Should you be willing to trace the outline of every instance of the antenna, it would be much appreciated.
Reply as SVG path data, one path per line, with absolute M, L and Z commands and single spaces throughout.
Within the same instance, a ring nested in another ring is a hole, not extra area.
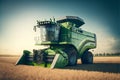
M 55 22 L 55 19 L 53 15 L 53 22 Z

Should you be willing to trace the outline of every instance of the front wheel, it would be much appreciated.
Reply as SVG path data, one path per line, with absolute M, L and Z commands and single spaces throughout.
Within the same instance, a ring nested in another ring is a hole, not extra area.
M 93 64 L 93 55 L 90 51 L 86 51 L 82 56 L 81 58 L 82 64 Z
M 77 64 L 77 54 L 76 50 L 72 47 L 70 47 L 64 50 L 67 54 L 68 56 L 68 64 L 69 66 L 73 66 Z
M 69 55 L 68 53 L 68 57 L 69 61 L 68 59 L 68 65 L 72 66 L 77 64 L 77 55 L 74 53 L 70 53 Z

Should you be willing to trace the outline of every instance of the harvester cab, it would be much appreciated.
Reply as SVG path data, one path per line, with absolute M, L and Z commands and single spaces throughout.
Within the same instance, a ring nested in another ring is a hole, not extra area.
M 59 37 L 60 26 L 58 26 L 55 22 L 49 21 L 37 21 L 37 25 L 35 26 L 34 27 L 34 31 L 37 32 L 37 30 L 40 34 L 39 35 L 35 37 L 36 43 L 37 44 L 41 44 L 41 42 L 57 42 Z
M 49 47 L 44 49 L 38 50 L 33 49 L 33 52 L 27 51 L 29 50 L 24 50 L 22 55 L 16 64 L 24 64 L 28 65 L 41 66 L 55 68 L 59 68 L 64 67 L 68 65 L 72 66 L 77 64 L 77 59 L 81 58 L 82 63 L 84 64 L 88 64 L 93 63 L 93 56 L 91 52 L 88 50 L 91 49 L 96 48 L 96 35 L 93 33 L 88 32 L 81 29 L 80 26 L 81 26 L 85 23 L 84 22 L 81 18 L 74 16 L 66 16 L 62 18 L 55 21 L 55 19 L 47 21 L 37 21 L 37 25 L 35 26 L 34 27 L 34 31 L 37 32 L 38 32 L 38 36 L 35 37 L 35 44 L 38 45 L 49 45 Z

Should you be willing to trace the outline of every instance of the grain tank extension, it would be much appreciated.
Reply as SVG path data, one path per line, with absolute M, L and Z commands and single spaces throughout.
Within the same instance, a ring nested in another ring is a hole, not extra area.
M 92 64 L 93 62 L 93 54 L 88 50 L 96 48 L 96 35 L 93 33 L 85 31 L 80 28 L 84 23 L 84 22 L 81 18 L 74 16 L 66 16 L 62 18 L 55 21 L 55 19 L 51 20 L 53 19 L 42 21 L 37 21 L 37 25 L 33 27 L 35 28 L 34 29 L 35 33 L 39 33 L 37 35 L 39 36 L 35 37 L 35 41 L 36 41 L 35 45 L 45 45 L 49 46 L 48 48 L 36 50 L 37 49 L 33 49 L 33 52 L 27 51 L 29 50 L 25 50 L 24 49 L 23 54 L 17 62 L 16 65 L 21 64 L 37 66 L 40 66 L 54 68 L 61 68 L 67 66 L 67 65 L 72 66 L 76 65 L 77 63 L 77 59 L 81 58 L 82 64 Z

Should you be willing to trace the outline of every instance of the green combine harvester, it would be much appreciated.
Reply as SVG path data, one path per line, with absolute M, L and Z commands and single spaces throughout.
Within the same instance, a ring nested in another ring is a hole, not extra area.
M 85 23 L 84 22 L 81 18 L 74 16 L 66 16 L 60 19 L 55 21 L 55 19 L 51 19 L 48 21 L 37 21 L 37 25 L 35 27 L 34 25 L 34 30 L 37 34 L 38 33 L 35 42 L 36 40 L 36 45 L 45 45 L 49 46 L 48 48 L 36 50 L 37 49 L 33 49 L 33 52 L 27 51 L 29 50 L 25 50 L 24 49 L 23 54 L 17 62 L 16 65 L 22 64 L 25 65 L 41 66 L 45 67 L 56 68 L 62 68 L 69 65 L 69 66 L 73 66 L 77 64 L 77 59 L 80 59 L 81 57 L 82 64 L 92 64 L 93 62 L 93 54 L 88 50 L 95 48 L 96 48 L 96 35 L 93 33 L 88 32 L 81 29 L 80 26 L 81 26 Z

